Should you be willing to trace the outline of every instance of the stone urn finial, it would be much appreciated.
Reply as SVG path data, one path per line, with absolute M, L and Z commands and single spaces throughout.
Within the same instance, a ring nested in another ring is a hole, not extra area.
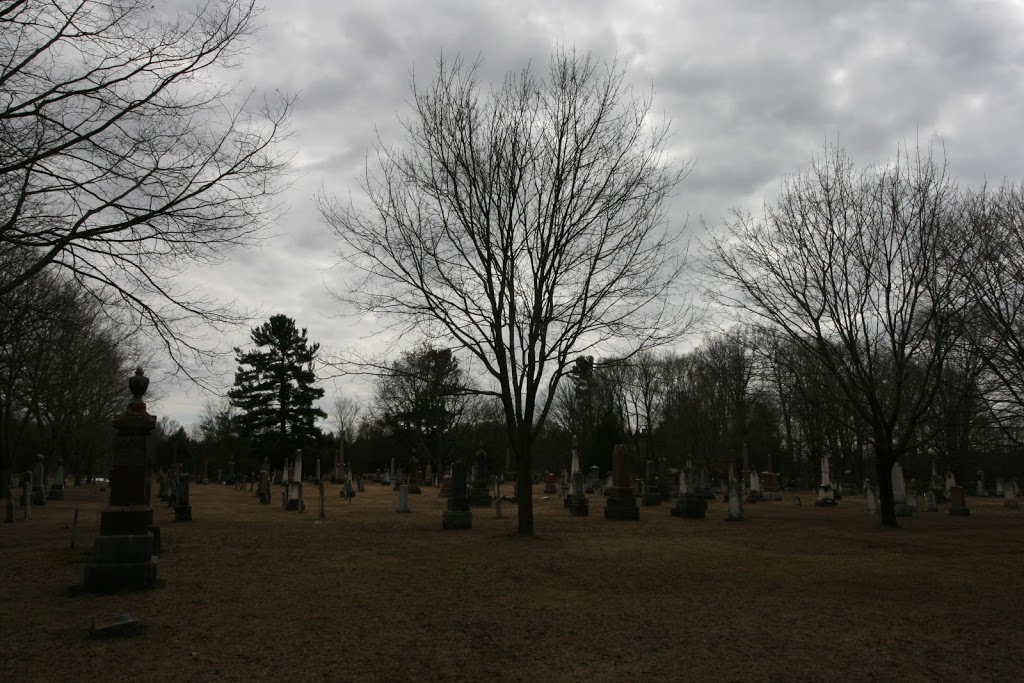
M 138 367 L 133 376 L 129 378 L 128 382 L 129 388 L 132 394 L 132 398 L 128 405 L 131 411 L 145 412 L 146 407 L 141 397 L 146 393 L 150 380 L 144 374 L 143 367 Z

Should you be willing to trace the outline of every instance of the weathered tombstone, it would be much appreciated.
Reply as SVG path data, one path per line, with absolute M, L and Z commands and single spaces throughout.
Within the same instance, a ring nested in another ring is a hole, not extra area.
M 729 493 L 728 502 L 729 508 L 726 520 L 731 522 L 744 521 L 744 517 L 742 505 L 742 480 L 734 480 L 729 482 Z
M 930 489 L 925 492 L 925 508 L 926 512 L 937 512 L 937 501 L 935 491 L 932 489 Z
M 979 469 L 977 472 L 976 493 L 976 496 L 981 497 L 987 497 L 988 493 L 987 489 L 984 483 L 984 475 L 983 471 Z
M 664 458 L 658 458 L 658 487 L 662 501 L 667 501 L 671 499 L 671 483 L 667 475 L 666 462 Z
M 177 477 L 177 483 L 175 489 L 175 515 L 174 520 L 177 522 L 192 520 L 192 508 L 190 504 L 190 494 L 189 490 L 190 482 L 190 474 L 179 473 Z
M 154 587 L 157 570 L 157 558 L 154 554 L 155 539 L 152 509 L 144 503 L 148 436 L 156 425 L 156 417 L 147 413 L 142 397 L 146 393 L 149 381 L 139 367 L 128 382 L 132 397 L 125 412 L 113 422 L 116 433 L 114 463 L 110 473 L 110 493 L 109 506 L 101 513 L 100 534 L 94 542 L 92 557 L 84 572 L 85 588 L 92 591 L 102 591 L 125 587 Z
M 357 492 L 365 493 L 365 487 L 364 480 L 361 474 L 357 479 Z
M 45 482 L 44 456 L 38 453 L 35 457 L 35 462 L 33 466 L 33 476 L 31 493 L 33 505 L 46 506 Z
M 470 507 L 489 507 L 492 501 L 489 490 L 486 457 L 486 452 L 482 449 L 478 449 L 475 454 L 475 467 L 474 465 L 475 478 L 472 482 L 468 499 L 468 503 Z
M 679 494 L 675 505 L 671 510 L 671 515 L 676 517 L 695 518 L 706 518 L 707 501 L 695 493 L 693 470 L 688 460 L 686 465 L 679 473 Z
M 571 516 L 589 516 L 589 503 L 584 492 L 584 473 L 578 470 L 573 473 L 572 493 L 569 498 L 570 501 L 568 507 Z
M 407 485 L 399 485 L 399 502 L 395 512 L 400 513 L 410 513 L 411 511 L 409 504 L 409 491 Z
M 910 484 L 912 485 L 907 485 L 905 492 L 905 503 L 912 512 L 918 511 L 918 501 L 916 489 L 916 485 Z
M 659 506 L 662 499 L 657 477 L 656 464 L 653 460 L 647 460 L 645 464 L 645 477 L 643 483 L 642 501 L 644 506 Z
M 452 480 L 450 474 L 445 474 L 440 483 L 438 497 L 449 498 L 452 492 Z
M 295 458 L 292 471 L 291 476 L 288 482 L 288 493 L 287 502 L 285 507 L 286 511 L 301 511 L 302 459 L 302 449 L 296 449 Z
M 596 465 L 590 467 L 589 476 L 588 493 L 596 493 L 601 487 L 600 467 Z
M 891 469 L 891 479 L 894 503 L 901 504 L 906 502 L 906 491 L 904 478 L 902 468 L 899 462 L 894 462 Z
M 950 470 L 948 470 L 945 476 L 945 489 L 946 497 L 949 498 L 951 488 L 956 485 L 956 479 L 954 473 Z
M 450 497 L 448 499 L 447 508 L 443 513 L 442 528 L 446 530 L 471 529 L 472 525 L 472 512 L 470 508 L 467 493 L 465 463 L 458 461 L 452 464 L 451 484 L 452 488 Z
M 891 479 L 894 503 L 894 511 L 896 517 L 912 517 L 913 513 L 913 509 L 907 503 L 907 495 L 906 486 L 901 465 L 896 461 L 891 468 Z
M 606 520 L 639 520 L 639 511 L 629 479 L 629 453 L 627 447 L 623 444 L 616 444 L 613 450 L 612 465 L 612 484 L 607 491 L 607 498 L 604 513 Z
M 64 490 L 65 486 L 65 480 L 64 463 L 63 459 L 58 459 L 56 468 L 50 490 L 47 496 L 47 500 L 65 500 Z
M 949 514 L 956 516 L 969 516 L 970 512 L 966 505 L 965 499 L 964 488 L 957 486 L 952 486 L 949 491 L 949 497 L 950 503 Z
M 836 506 L 835 493 L 831 482 L 829 458 L 827 454 L 823 454 L 821 460 L 821 482 L 818 488 L 818 495 L 814 505 L 820 507 L 832 507 Z
M 1004 488 L 1004 506 L 1011 509 L 1019 509 L 1019 504 L 1017 498 L 1017 488 L 1015 480 L 1011 480 Z
M 746 502 L 751 503 L 760 502 L 764 501 L 764 498 L 761 483 L 760 476 L 757 471 L 751 471 L 749 474 L 749 489 Z
M 868 511 L 870 515 L 876 515 L 879 513 L 876 495 L 874 488 L 869 479 L 866 479 L 864 485 L 865 495 L 867 503 Z
M 550 472 L 546 474 L 544 490 L 542 492 L 546 495 L 558 494 L 557 481 L 557 476 L 553 473 Z

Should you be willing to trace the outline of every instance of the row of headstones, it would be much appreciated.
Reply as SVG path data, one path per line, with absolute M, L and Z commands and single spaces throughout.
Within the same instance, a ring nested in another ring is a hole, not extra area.
M 46 484 L 44 458 L 43 454 L 36 454 L 33 470 L 27 470 L 19 477 L 13 477 L 8 486 L 9 495 L 5 504 L 4 523 L 15 522 L 13 491 L 20 487 L 22 489 L 18 504 L 23 508 L 23 516 L 26 520 L 32 518 L 32 506 L 45 506 L 48 501 L 60 501 L 65 500 L 64 490 L 65 486 L 65 475 L 62 458 L 58 460 L 49 491 L 45 489 Z

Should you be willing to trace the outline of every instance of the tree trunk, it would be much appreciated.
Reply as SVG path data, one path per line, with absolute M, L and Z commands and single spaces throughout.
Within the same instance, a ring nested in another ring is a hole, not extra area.
M 878 477 L 879 505 L 882 526 L 893 528 L 898 528 L 895 512 L 895 507 L 892 484 L 892 467 L 895 460 L 890 446 L 886 445 L 880 446 L 876 445 L 876 476 Z
M 516 469 L 517 473 L 518 519 L 517 535 L 521 537 L 534 537 L 534 521 L 532 499 L 532 480 L 531 453 L 520 453 L 517 457 Z

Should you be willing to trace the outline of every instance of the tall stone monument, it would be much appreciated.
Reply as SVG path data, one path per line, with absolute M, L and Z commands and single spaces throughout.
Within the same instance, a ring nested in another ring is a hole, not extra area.
M 472 511 L 470 510 L 467 492 L 465 463 L 457 460 L 452 466 L 451 483 L 452 487 L 451 494 L 447 502 L 447 508 L 443 513 L 442 528 L 446 530 L 463 529 L 472 529 Z
M 676 504 L 671 511 L 671 516 L 690 518 L 706 518 L 707 501 L 695 493 L 695 482 L 694 471 L 691 464 L 688 460 L 685 466 L 679 473 L 679 492 Z
M 613 450 L 612 465 L 612 486 L 608 488 L 606 504 L 604 512 L 605 520 L 639 520 L 639 511 L 630 482 L 629 469 L 629 453 L 627 447 L 623 444 L 616 444 Z
M 491 503 L 490 487 L 489 487 L 486 457 L 486 452 L 482 449 L 478 449 L 475 454 L 474 478 L 471 484 L 468 500 L 469 507 L 489 507 Z
M 288 511 L 301 511 L 303 507 L 302 502 L 301 490 L 302 484 L 302 450 L 297 448 L 292 473 L 288 485 L 288 496 L 285 508 Z
M 126 587 L 152 587 L 155 583 L 157 568 L 157 558 L 154 554 L 153 511 L 145 502 L 147 438 L 156 425 L 156 417 L 147 413 L 142 397 L 146 392 L 149 382 L 139 367 L 128 382 L 132 397 L 125 412 L 113 422 L 116 432 L 114 463 L 110 473 L 110 497 L 108 506 L 101 514 L 100 536 L 96 539 L 90 564 L 85 568 L 85 587 L 92 591 L 103 591 Z
M 832 507 L 836 506 L 835 493 L 831 480 L 829 459 L 827 454 L 823 454 L 821 460 L 821 482 L 818 488 L 818 496 L 815 502 L 815 506 L 822 507 Z

